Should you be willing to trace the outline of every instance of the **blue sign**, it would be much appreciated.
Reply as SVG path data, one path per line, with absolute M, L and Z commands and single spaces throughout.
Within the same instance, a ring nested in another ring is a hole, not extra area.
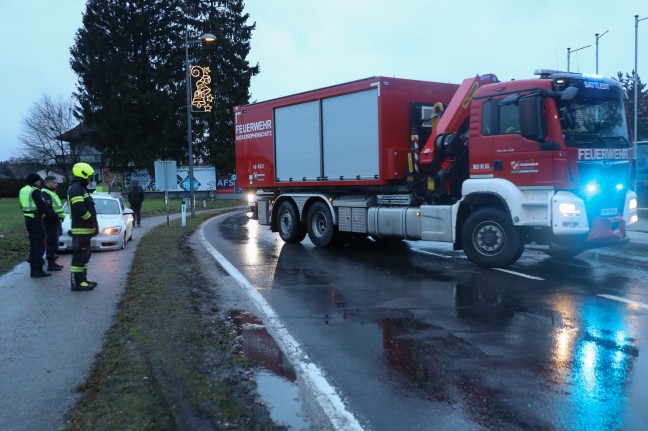
M 188 175 L 180 184 L 181 188 L 185 190 L 186 191 L 190 191 L 190 184 L 189 182 L 190 180 Z M 193 184 L 193 189 L 196 190 L 200 187 L 201 183 L 197 180 L 194 177 Z

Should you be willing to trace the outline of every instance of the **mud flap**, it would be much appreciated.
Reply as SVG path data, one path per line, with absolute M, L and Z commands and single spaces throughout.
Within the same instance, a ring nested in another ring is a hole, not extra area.
M 591 230 L 586 238 L 586 242 L 607 242 L 612 243 L 623 240 L 626 236 L 626 224 L 624 219 L 620 217 L 615 217 L 607 218 L 597 217 L 593 219 Z

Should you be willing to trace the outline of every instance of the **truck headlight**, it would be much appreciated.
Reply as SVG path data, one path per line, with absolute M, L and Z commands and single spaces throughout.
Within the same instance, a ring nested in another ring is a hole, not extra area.
M 254 204 L 256 201 L 256 195 L 253 193 L 248 193 L 247 196 L 248 204 Z
M 637 200 L 636 198 L 631 198 L 629 202 L 629 209 L 631 210 L 636 209 L 638 205 Z
M 561 215 L 564 216 L 579 216 L 580 214 L 580 210 L 576 204 L 568 202 L 563 202 L 559 204 L 559 210 Z

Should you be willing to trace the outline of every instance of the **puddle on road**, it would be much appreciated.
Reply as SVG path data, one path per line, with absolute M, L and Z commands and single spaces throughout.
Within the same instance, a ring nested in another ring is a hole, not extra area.
M 250 313 L 233 310 L 230 314 L 242 337 L 242 345 L 243 353 L 247 361 L 253 368 L 253 374 L 258 386 L 258 393 L 265 404 L 269 407 L 271 418 L 278 424 L 287 426 L 290 430 L 299 431 L 309 429 L 309 424 L 304 416 L 304 411 L 299 394 L 296 373 L 260 320 Z

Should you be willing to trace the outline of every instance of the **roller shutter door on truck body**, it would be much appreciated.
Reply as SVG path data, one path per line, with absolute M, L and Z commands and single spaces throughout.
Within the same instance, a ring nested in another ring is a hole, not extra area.
M 372 89 L 274 109 L 275 131 L 276 176 L 281 181 L 313 181 L 325 176 L 330 180 L 341 180 L 374 179 L 379 173 L 378 102 L 378 90 Z M 320 118 L 322 126 L 320 134 Z
M 314 182 L 320 175 L 321 166 L 320 147 L 320 127 L 319 100 L 275 109 L 274 115 L 275 131 L 276 176 L 281 181 L 289 181 L 290 177 L 295 181 L 309 180 Z
M 376 89 L 334 97 L 323 100 L 324 175 L 330 179 L 337 179 L 341 177 L 348 179 L 372 179 L 379 174 L 378 110 L 378 93 Z

